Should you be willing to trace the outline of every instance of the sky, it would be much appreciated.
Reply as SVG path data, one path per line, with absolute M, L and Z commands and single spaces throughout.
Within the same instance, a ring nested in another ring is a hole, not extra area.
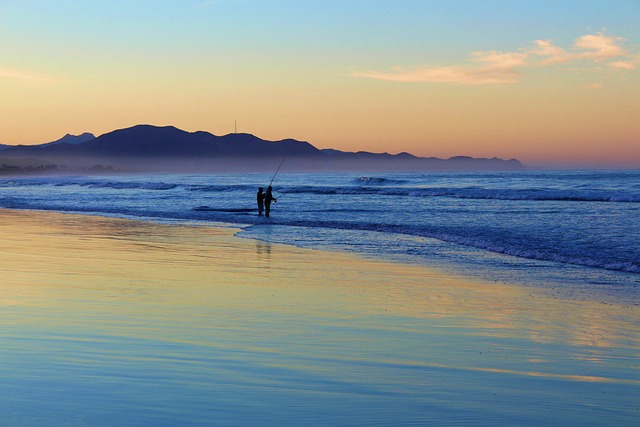
M 453 156 L 516 158 L 531 166 L 550 167 L 640 168 L 640 1 L 634 0 L 201 0 L 0 0 L 0 144 L 37 144 L 55 140 L 67 134 L 91 132 L 97 135 L 138 124 L 172 125 L 188 131 L 204 130 L 219 135 L 244 131 L 268 140 L 291 138 L 307 141 L 319 148 L 412 154 L 445 158 Z

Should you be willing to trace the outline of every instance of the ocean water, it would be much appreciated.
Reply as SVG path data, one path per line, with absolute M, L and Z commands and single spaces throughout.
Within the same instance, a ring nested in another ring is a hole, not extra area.
M 365 255 L 437 267 L 487 280 L 524 283 L 579 297 L 614 298 L 636 304 L 640 273 L 640 171 L 527 171 L 523 172 L 294 174 L 282 172 L 273 179 L 274 195 L 279 199 L 272 207 L 271 218 L 258 217 L 255 201 L 257 186 L 266 187 L 273 176 L 260 174 L 190 175 L 134 175 L 34 177 L 4 177 L 0 179 L 0 208 L 47 210 L 122 217 L 164 222 L 182 222 L 240 227 L 239 236 L 306 247 L 353 252 Z

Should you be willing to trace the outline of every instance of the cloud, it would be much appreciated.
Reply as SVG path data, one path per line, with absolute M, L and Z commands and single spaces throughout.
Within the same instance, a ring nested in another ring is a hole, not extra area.
M 405 68 L 397 67 L 388 72 L 378 71 L 354 72 L 350 76 L 380 80 L 403 82 L 441 83 L 473 85 L 498 84 L 507 84 L 518 83 L 526 68 L 537 68 L 582 61 L 605 65 L 622 70 L 631 70 L 637 68 L 638 62 L 637 58 L 628 52 L 620 45 L 624 40 L 619 37 L 608 36 L 602 33 L 578 37 L 569 50 L 556 45 L 550 40 L 535 40 L 532 47 L 523 48 L 512 52 L 486 51 L 472 52 L 467 65 Z
M 600 33 L 594 35 L 586 35 L 578 38 L 575 43 L 575 47 L 584 51 L 586 51 L 578 55 L 579 59 L 589 59 L 597 62 L 601 62 L 609 59 L 628 56 L 627 52 L 616 43 L 623 42 L 623 39 L 619 37 L 610 37 Z
M 491 84 L 512 83 L 517 81 L 518 75 L 514 70 L 504 69 L 493 69 L 490 67 L 467 68 L 463 67 L 436 67 L 434 68 L 418 68 L 410 70 L 398 69 L 390 73 L 378 72 L 373 71 L 369 72 L 356 73 L 350 74 L 354 77 L 361 77 L 379 80 L 406 82 L 453 83 L 474 85 L 483 84 Z
M 49 83 L 57 81 L 54 78 L 47 76 L 26 72 L 19 70 L 12 69 L 0 68 L 0 78 L 15 80 L 18 80 L 27 83 Z
M 504 53 L 496 51 L 488 51 L 486 52 L 473 52 L 473 61 L 484 64 L 493 69 L 511 69 L 526 65 L 527 57 L 527 53 L 510 52 L 512 53 Z
M 576 59 L 575 55 L 560 47 L 553 45 L 553 42 L 549 40 L 537 40 L 533 43 L 537 46 L 533 49 L 529 50 L 529 54 L 538 56 L 544 58 L 540 61 L 540 65 L 544 66 L 571 62 Z
M 632 70 L 637 69 L 640 65 L 640 55 L 636 55 L 634 56 L 630 56 L 627 58 L 619 60 L 608 62 L 607 65 L 612 68 L 623 70 Z
M 513 83 L 517 81 L 520 75 L 518 68 L 524 65 L 527 56 L 520 53 L 503 53 L 495 51 L 487 52 L 474 52 L 470 61 L 479 64 L 474 66 L 454 66 L 428 67 L 409 69 L 397 68 L 390 73 L 372 71 L 351 74 L 355 77 L 362 77 L 388 81 L 413 82 L 453 83 L 473 85 L 488 84 L 498 84 Z
M 614 61 L 616 62 L 611 62 L 607 64 L 610 67 L 625 70 L 629 70 L 636 69 L 638 65 L 634 63 L 629 61 Z

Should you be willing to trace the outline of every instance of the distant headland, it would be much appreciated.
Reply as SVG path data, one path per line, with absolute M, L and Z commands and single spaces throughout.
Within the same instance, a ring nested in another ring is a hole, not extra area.
M 137 125 L 103 134 L 97 137 L 90 133 L 75 136 L 68 134 L 58 140 L 38 145 L 0 145 L 0 174 L 89 172 L 100 173 L 135 172 L 261 172 L 272 169 L 274 162 L 287 159 L 287 171 L 454 171 L 521 170 L 526 168 L 516 159 L 505 160 L 497 158 L 477 158 L 458 156 L 447 159 L 418 157 L 408 153 L 391 154 L 387 153 L 349 152 L 332 149 L 318 149 L 308 142 L 291 139 L 268 141 L 247 133 L 235 133 L 219 136 L 203 131 L 189 132 L 170 126 Z

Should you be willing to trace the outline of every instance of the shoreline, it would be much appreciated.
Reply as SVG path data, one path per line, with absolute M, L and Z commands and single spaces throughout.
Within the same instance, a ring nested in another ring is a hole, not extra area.
M 280 190 L 293 194 L 277 205 L 272 227 L 259 227 L 265 222 L 255 214 L 254 186 L 264 178 L 259 175 L 145 175 L 61 178 L 6 181 L 2 189 L 6 207 L 52 210 L 164 222 L 194 221 L 202 224 L 243 227 L 240 236 L 317 249 L 340 250 L 395 262 L 408 263 L 444 269 L 455 275 L 469 275 L 471 280 L 498 281 L 546 288 L 550 294 L 636 305 L 640 277 L 636 272 L 639 249 L 633 222 L 633 202 L 638 196 L 634 189 L 622 190 L 620 186 L 633 177 L 616 174 L 588 176 L 576 172 L 569 174 L 513 175 L 513 188 L 498 187 L 492 174 L 474 174 L 465 178 L 475 185 L 460 187 L 460 179 L 451 181 L 443 175 L 400 174 L 373 176 L 319 174 L 306 176 L 281 174 Z M 576 180 L 587 186 L 576 194 L 570 183 Z M 604 186 L 588 184 L 591 177 Z M 427 217 L 413 214 L 412 209 L 423 212 Z M 373 204 L 360 204 L 368 199 L 377 201 Z M 433 185 L 442 189 L 433 194 Z M 540 183 L 545 191 L 535 190 Z
M 3 246 L 0 250 L 0 304 L 5 321 L 0 327 L 0 344 L 6 350 L 0 358 L 0 389 L 7 398 L 0 407 L 11 425 L 40 425 L 72 418 L 79 423 L 105 425 L 116 420 L 128 425 L 138 422 L 205 422 L 216 413 L 226 413 L 223 424 L 263 421 L 268 424 L 357 424 L 379 422 L 502 423 L 534 424 L 578 421 L 584 424 L 628 423 L 640 414 L 633 396 L 640 390 L 640 368 L 637 356 L 640 347 L 639 308 L 550 297 L 537 288 L 478 281 L 425 267 L 365 258 L 357 255 L 299 248 L 233 236 L 237 229 L 169 224 L 73 214 L 1 209 L 0 220 Z M 91 397 L 109 405 L 95 405 Z

